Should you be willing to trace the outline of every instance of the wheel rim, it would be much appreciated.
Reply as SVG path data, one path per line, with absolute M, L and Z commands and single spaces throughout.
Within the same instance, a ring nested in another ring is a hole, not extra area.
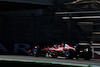
M 37 54 L 37 49 L 34 49 L 33 52 L 33 54 Z
M 65 55 L 67 58 L 70 54 L 71 53 L 67 50 L 65 53 Z

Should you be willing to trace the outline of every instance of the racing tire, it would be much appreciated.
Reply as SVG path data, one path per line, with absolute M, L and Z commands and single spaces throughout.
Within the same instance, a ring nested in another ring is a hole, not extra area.
M 88 52 L 85 52 L 84 54 L 84 58 L 83 56 L 84 60 L 90 60 L 92 57 L 92 51 Z
M 65 58 L 68 59 L 73 59 L 74 57 L 74 52 L 72 51 L 67 50 L 66 52 L 65 50 Z
M 34 49 L 33 51 L 33 55 L 37 57 L 39 56 L 39 50 L 38 49 Z

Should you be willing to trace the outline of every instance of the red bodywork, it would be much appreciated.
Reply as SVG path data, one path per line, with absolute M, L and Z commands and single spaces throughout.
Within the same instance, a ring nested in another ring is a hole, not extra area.
M 68 50 L 72 50 L 75 51 L 77 50 L 73 47 L 68 45 L 67 47 L 63 47 L 62 45 L 59 47 L 55 46 L 57 47 L 51 47 L 43 48 L 44 51 L 50 51 L 51 53 L 60 52 L 64 54 L 65 56 L 65 52 Z
M 66 48 L 61 45 L 60 47 L 57 46 L 53 47 L 49 47 L 41 49 L 44 51 L 49 51 L 53 53 L 56 51 L 63 52 L 64 54 L 66 50 L 71 50 L 76 51 L 76 50 L 73 46 L 69 46 L 69 44 Z M 35 49 L 39 50 L 37 49 L 39 48 L 33 47 L 33 49 L 28 50 L 27 53 L 31 53 L 29 52 L 33 53 L 34 48 Z
M 58 45 L 54 45 L 54 47 L 49 47 L 41 49 L 42 48 L 35 46 L 36 47 L 32 47 L 34 48 L 27 51 L 28 56 L 29 55 L 40 56 L 53 57 L 62 56 L 66 58 L 72 58 L 70 59 L 75 58 L 84 58 L 86 60 L 90 60 L 92 57 L 92 52 L 90 46 L 85 45 L 87 46 L 83 45 L 85 46 L 80 45 L 76 46 L 78 45 L 74 46 L 71 46 L 66 44 L 62 44 L 60 45 L 56 46 Z
M 75 51 L 76 51 L 75 48 L 68 45 L 68 47 L 67 48 L 63 47 L 50 47 L 42 49 L 47 51 L 49 50 L 52 51 L 63 51 L 71 49 Z

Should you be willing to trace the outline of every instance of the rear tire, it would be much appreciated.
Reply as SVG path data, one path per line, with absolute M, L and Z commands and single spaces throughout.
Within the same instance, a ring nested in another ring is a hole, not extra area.
M 68 59 L 73 59 L 74 57 L 74 52 L 72 51 L 67 50 L 65 53 L 65 58 Z
M 84 52 L 84 58 L 83 56 L 84 60 L 90 60 L 92 57 L 92 51 L 88 52 Z

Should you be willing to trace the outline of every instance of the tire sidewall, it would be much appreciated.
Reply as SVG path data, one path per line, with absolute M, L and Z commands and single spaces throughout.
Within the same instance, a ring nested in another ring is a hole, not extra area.
M 65 53 L 65 57 L 67 57 L 71 54 L 70 53 L 68 49 Z
M 68 49 L 65 53 L 65 58 L 68 59 L 66 58 L 70 59 L 73 59 L 74 57 L 74 52 L 69 50 Z
M 34 56 L 35 55 L 37 55 L 37 51 L 39 50 L 35 49 L 33 51 Z
M 92 51 L 88 51 L 90 52 L 85 52 L 84 54 L 84 58 L 83 56 L 84 60 L 90 60 L 92 57 Z

